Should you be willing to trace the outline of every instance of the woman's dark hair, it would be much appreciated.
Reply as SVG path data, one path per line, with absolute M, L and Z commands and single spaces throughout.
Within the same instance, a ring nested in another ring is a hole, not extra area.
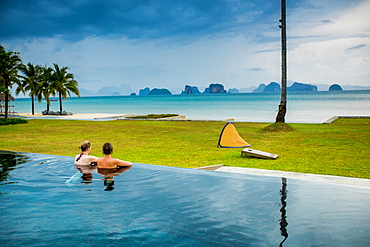
M 113 145 L 110 143 L 105 143 L 102 148 L 103 154 L 107 155 L 112 153 L 113 151 Z

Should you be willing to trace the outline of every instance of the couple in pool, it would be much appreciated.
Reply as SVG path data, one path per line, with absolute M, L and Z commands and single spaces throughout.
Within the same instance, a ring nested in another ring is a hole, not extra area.
M 91 183 L 92 179 L 92 172 L 97 166 L 97 170 L 100 175 L 104 176 L 104 181 L 105 189 L 103 190 L 109 191 L 114 189 L 114 176 L 118 176 L 118 173 L 122 173 L 131 168 L 132 164 L 131 162 L 111 158 L 111 154 L 113 153 L 113 147 L 111 143 L 105 143 L 102 148 L 104 156 L 103 158 L 98 158 L 94 156 L 89 155 L 92 147 L 89 141 L 85 141 L 80 144 L 81 154 L 76 155 L 74 165 L 82 174 L 83 183 Z
M 90 156 L 89 154 L 91 150 L 91 145 L 89 141 L 86 141 L 82 142 L 79 148 L 82 150 L 81 154 L 77 155 L 76 154 L 75 161 L 76 162 L 74 162 L 76 166 L 80 165 L 84 165 L 97 164 L 97 168 L 115 169 L 115 168 L 132 166 L 131 162 L 111 158 L 111 156 L 113 152 L 113 145 L 110 143 L 105 143 L 102 148 L 102 149 L 104 156 L 103 158 L 98 158 L 94 156 Z

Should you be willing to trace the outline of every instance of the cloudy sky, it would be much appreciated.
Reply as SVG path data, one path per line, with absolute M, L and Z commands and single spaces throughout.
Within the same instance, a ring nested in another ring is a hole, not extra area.
M 62 66 L 68 66 L 79 83 L 80 88 L 97 91 L 104 86 L 128 84 L 134 92 L 147 86 L 151 88 L 168 88 L 174 93 L 180 93 L 186 84 L 203 88 L 214 82 L 222 83 L 227 88 L 245 88 L 273 81 L 280 82 L 280 30 L 278 26 L 280 17 L 280 0 L 70 0 L 0 0 L 0 43 L 6 50 L 19 51 L 24 62 L 51 66 L 54 62 Z M 304 83 L 330 85 L 334 83 L 345 85 L 370 86 L 370 0 L 287 0 L 288 66 L 288 79 L 290 83 L 296 81 Z

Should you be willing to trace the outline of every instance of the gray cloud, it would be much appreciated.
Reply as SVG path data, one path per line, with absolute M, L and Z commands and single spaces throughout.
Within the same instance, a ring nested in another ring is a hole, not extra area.
M 265 69 L 258 67 L 256 68 L 249 68 L 245 70 L 256 72 L 265 71 Z
M 345 50 L 348 51 L 353 50 L 357 50 L 367 46 L 366 44 L 359 44 L 361 45 L 354 46 L 347 49 Z
M 322 20 L 323 23 L 331 23 L 333 21 L 329 20 Z
M 276 49 L 272 49 L 260 50 L 253 52 L 255 53 L 266 53 L 280 51 L 280 48 L 274 48 Z

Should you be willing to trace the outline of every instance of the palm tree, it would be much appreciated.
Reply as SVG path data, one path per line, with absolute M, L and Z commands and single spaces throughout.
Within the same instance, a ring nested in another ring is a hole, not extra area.
M 71 96 L 71 92 L 75 94 L 79 97 L 80 97 L 80 93 L 78 88 L 78 84 L 76 80 L 74 78 L 73 74 L 66 72 L 69 68 L 65 66 L 61 68 L 56 64 L 54 62 L 54 71 L 52 77 L 52 81 L 50 86 L 52 95 L 53 94 L 58 93 L 59 97 L 60 109 L 60 113 L 62 113 L 62 99 L 66 100 L 67 98 L 67 94 L 70 98 Z
M 7 52 L 4 47 L 0 45 L 0 83 L 5 89 L 5 118 L 8 119 L 9 99 L 9 88 L 11 88 L 13 84 L 17 84 L 20 85 L 20 77 L 19 72 L 22 66 L 22 61 L 20 57 L 19 58 L 18 53 L 10 51 L 11 52 Z
M 32 108 L 32 115 L 34 115 L 34 101 L 35 97 L 38 93 L 37 91 L 39 87 L 40 82 L 40 78 L 42 70 L 42 68 L 40 65 L 36 65 L 36 66 L 31 63 L 26 64 L 28 65 L 22 67 L 22 71 L 25 76 L 23 76 L 23 91 L 29 91 L 29 95 L 31 96 Z
M 280 122 L 285 123 L 285 119 L 287 100 L 286 93 L 287 71 L 287 63 L 286 32 L 286 0 L 281 0 L 281 20 L 280 18 L 281 25 L 279 26 L 281 29 L 281 42 L 282 48 L 281 52 L 282 56 L 282 80 L 281 85 L 282 83 L 281 99 L 278 113 L 276 117 L 276 123 Z
M 52 68 L 45 66 L 46 67 L 41 67 L 41 72 L 39 77 L 39 81 L 40 80 L 35 89 L 35 95 L 38 100 L 39 103 L 41 103 L 43 98 L 46 100 L 47 106 L 47 110 L 46 108 L 47 113 L 49 112 L 50 108 L 50 95 L 54 93 L 52 92 L 51 91 L 50 86 L 52 78 L 53 70 Z

